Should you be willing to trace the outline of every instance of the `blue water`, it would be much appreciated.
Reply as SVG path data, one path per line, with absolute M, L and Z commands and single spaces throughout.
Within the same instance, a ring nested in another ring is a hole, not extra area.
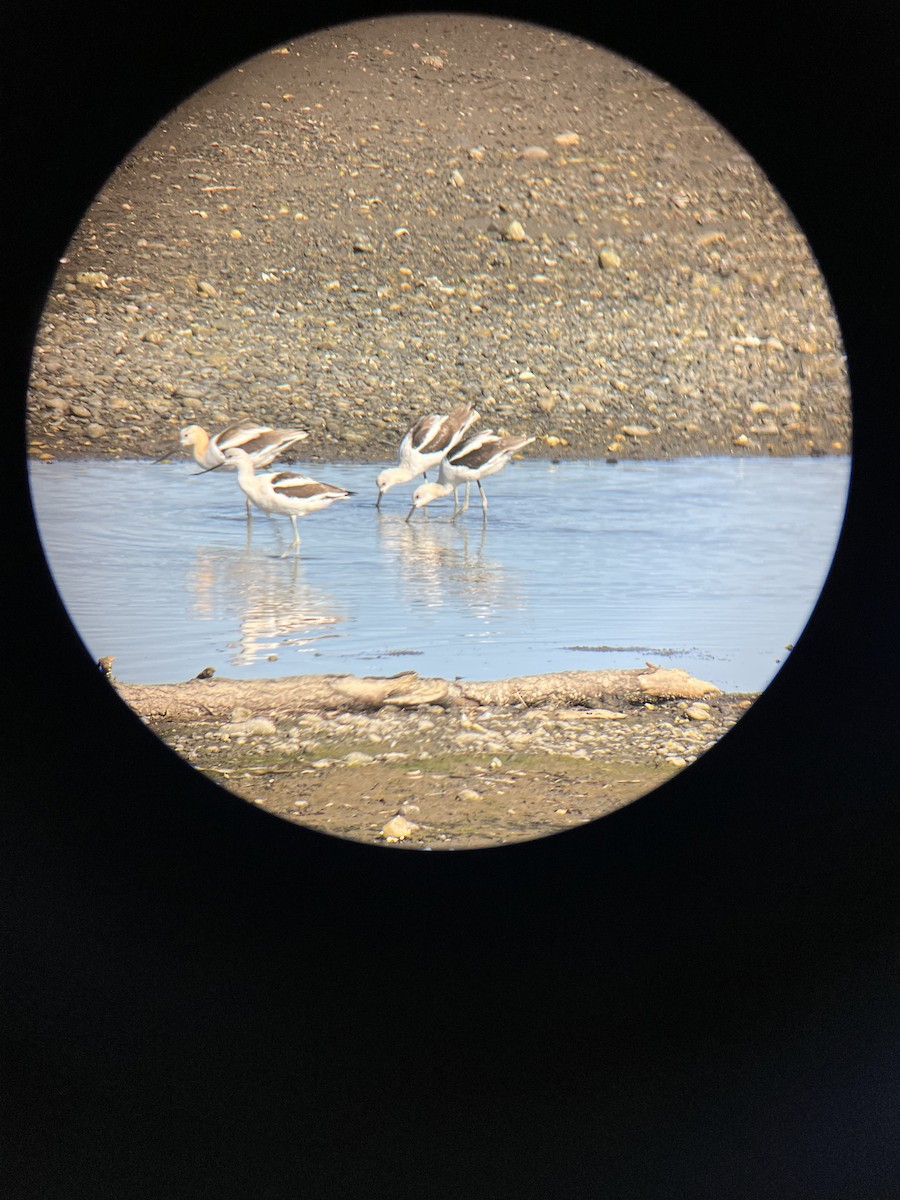
M 192 463 L 94 462 L 31 463 L 32 496 L 45 551 L 63 601 L 92 656 L 115 655 L 115 676 L 130 683 L 186 680 L 210 665 L 222 676 L 247 677 L 328 672 L 386 674 L 412 668 L 424 675 L 485 679 L 558 670 L 641 666 L 647 660 L 683 668 L 727 690 L 758 691 L 772 678 L 809 617 L 831 562 L 846 502 L 849 458 L 757 459 L 694 458 L 663 462 L 516 462 L 485 484 L 491 506 L 484 524 L 476 488 L 469 513 L 451 525 L 449 502 L 434 504 L 404 524 L 414 484 L 395 487 L 375 511 L 377 466 L 292 464 L 290 469 L 351 488 L 355 496 L 300 521 L 301 557 L 278 558 L 291 541 L 287 519 L 256 514 L 248 533 L 242 494 L 232 473 L 194 477 Z

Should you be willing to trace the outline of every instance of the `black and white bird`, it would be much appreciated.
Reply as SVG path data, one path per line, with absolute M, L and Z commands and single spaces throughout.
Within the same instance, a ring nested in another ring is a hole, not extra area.
M 225 449 L 222 466 L 237 467 L 238 483 L 248 500 L 265 513 L 284 515 L 290 519 L 293 530 L 293 539 L 283 558 L 293 550 L 299 554 L 300 539 L 297 527 L 297 519 L 330 506 L 333 502 L 349 498 L 353 493 L 339 486 L 314 480 L 310 477 L 289 472 L 278 472 L 257 476 L 252 459 L 246 451 L 236 447 Z
M 469 403 L 458 407 L 448 414 L 437 414 L 423 417 L 408 430 L 400 443 L 397 466 L 385 470 L 377 477 L 378 497 L 375 508 L 380 507 L 382 496 L 390 487 L 406 482 L 441 462 L 448 453 L 457 446 L 473 423 L 479 419 L 479 415 Z
M 482 512 L 486 516 L 488 504 L 481 480 L 502 470 L 514 455 L 536 438 L 499 435 L 488 429 L 474 435 L 452 450 L 441 462 L 437 483 L 424 483 L 414 493 L 412 506 L 405 520 L 409 521 L 414 511 L 442 497 L 452 494 L 454 502 L 453 520 L 468 509 L 470 484 L 476 482 L 481 494 Z M 465 498 L 462 507 L 458 507 L 457 490 L 462 483 L 466 485 Z

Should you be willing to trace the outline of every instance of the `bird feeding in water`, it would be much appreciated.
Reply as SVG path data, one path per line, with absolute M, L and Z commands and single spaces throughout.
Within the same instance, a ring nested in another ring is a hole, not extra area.
M 286 557 L 292 549 L 299 554 L 300 540 L 296 520 L 330 506 L 333 502 L 349 498 L 353 493 L 339 486 L 317 481 L 309 477 L 289 472 L 278 472 L 257 476 L 251 456 L 241 448 L 233 447 L 225 450 L 223 462 L 219 466 L 237 467 L 239 486 L 249 501 L 265 513 L 285 515 L 290 519 L 293 530 L 293 539 L 288 549 L 281 557 Z
M 479 415 L 469 403 L 458 407 L 448 414 L 437 414 L 423 417 L 408 430 L 400 443 L 397 466 L 385 470 L 377 477 L 378 497 L 375 508 L 379 508 L 384 493 L 392 486 L 406 482 L 441 462 L 448 453 L 460 442 L 471 425 L 479 419 Z
M 486 518 L 488 504 L 481 480 L 502 470 L 516 453 L 536 439 L 531 437 L 502 436 L 488 430 L 476 434 L 454 449 L 441 463 L 437 482 L 423 484 L 414 492 L 412 505 L 406 518 L 407 523 L 416 509 L 424 506 L 439 498 L 452 494 L 454 502 L 453 520 L 465 513 L 469 504 L 469 490 L 472 482 L 477 483 L 481 496 L 483 518 Z M 457 488 L 465 482 L 466 488 L 463 506 L 458 509 Z

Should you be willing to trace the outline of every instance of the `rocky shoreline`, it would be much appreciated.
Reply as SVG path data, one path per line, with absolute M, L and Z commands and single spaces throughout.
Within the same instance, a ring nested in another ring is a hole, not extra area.
M 634 705 L 613 702 L 601 708 L 494 708 L 454 709 L 428 705 L 409 710 L 390 708 L 364 713 L 305 713 L 275 720 L 236 708 L 228 721 L 148 719 L 147 726 L 207 778 L 275 815 L 333 835 L 374 844 L 449 850 L 503 845 L 560 831 L 597 819 L 663 784 L 718 741 L 750 707 L 754 696 L 713 695 L 705 701 L 667 701 Z
M 28 411 L 28 454 L 37 457 L 143 458 L 177 451 L 177 432 L 189 422 L 216 429 L 243 415 L 309 430 L 297 456 L 306 460 L 388 461 L 411 420 L 467 399 L 482 412 L 481 426 L 537 436 L 528 453 L 549 458 L 848 453 L 850 442 L 849 392 L 839 330 L 811 249 L 760 169 L 705 113 L 663 81 L 602 49 L 549 30 L 458 15 L 415 15 L 343 27 L 278 47 L 209 85 L 154 129 L 105 185 L 72 240 L 48 299 L 35 351 Z
M 666 782 L 721 738 L 752 704 L 755 696 L 722 694 L 712 685 L 680 671 L 649 667 L 634 671 L 572 672 L 480 683 L 419 678 L 414 672 L 388 678 L 343 676 L 248 681 L 201 679 L 170 685 L 117 685 L 120 695 L 166 743 L 209 779 L 273 814 L 323 832 L 373 844 L 448 850 L 503 845 L 567 829 L 603 816 Z

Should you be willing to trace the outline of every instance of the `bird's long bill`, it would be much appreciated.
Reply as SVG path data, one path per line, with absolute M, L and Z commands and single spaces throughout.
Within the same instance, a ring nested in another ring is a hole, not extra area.
M 380 508 L 381 501 L 383 497 L 383 492 L 380 488 L 378 491 L 378 496 L 375 505 L 376 509 Z
M 408 513 L 406 518 L 404 519 L 407 524 L 416 510 L 417 505 L 413 504 Z
M 171 457 L 174 451 L 168 451 L 159 458 L 151 461 L 150 465 L 155 465 L 162 462 Z
M 193 472 L 192 475 L 199 475 L 213 471 L 219 469 L 225 465 L 224 461 L 210 468 L 206 468 L 198 472 Z

